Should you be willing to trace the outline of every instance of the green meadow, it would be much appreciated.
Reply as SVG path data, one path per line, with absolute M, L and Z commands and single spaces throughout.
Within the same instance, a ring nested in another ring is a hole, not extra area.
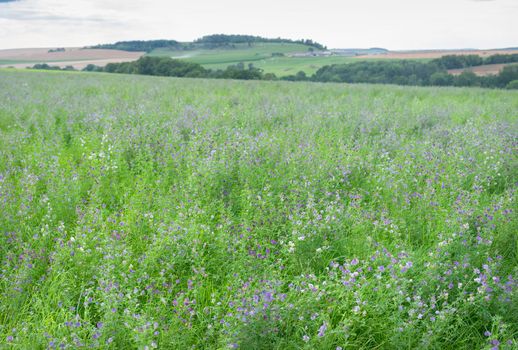
M 250 46 L 246 44 L 235 44 L 234 48 L 209 49 L 197 50 L 171 50 L 157 49 L 150 53 L 151 56 L 168 56 L 177 59 L 181 59 L 200 64 L 209 69 L 225 69 L 230 65 L 234 65 L 239 63 L 252 64 L 256 67 L 263 69 L 265 73 L 273 73 L 279 76 L 284 76 L 294 74 L 303 70 L 306 74 L 311 75 L 322 66 L 331 64 L 352 62 L 358 60 L 352 57 L 339 56 L 321 57 L 291 57 L 292 54 L 308 52 L 309 46 L 300 44 L 286 43 L 255 43 Z M 283 56 L 275 55 L 282 54 Z
M 300 71 L 303 71 L 308 76 L 313 74 L 320 68 L 326 65 L 348 63 L 361 60 L 353 57 L 338 56 L 322 57 L 286 57 L 272 57 L 266 58 L 256 61 L 250 61 L 242 60 L 233 62 L 232 64 L 243 62 L 246 66 L 251 63 L 256 67 L 261 69 L 266 73 L 272 73 L 279 77 L 296 74 Z M 204 68 L 215 69 L 220 69 L 224 70 L 229 65 L 225 64 L 203 64 Z M 186 60 L 191 60 L 190 58 L 186 58 Z
M 0 348 L 13 349 L 516 349 L 518 345 L 518 170 L 518 92 L 469 88 L 423 88 L 382 85 L 361 85 L 189 79 L 94 73 L 0 70 Z M 213 59 L 200 52 L 199 59 Z

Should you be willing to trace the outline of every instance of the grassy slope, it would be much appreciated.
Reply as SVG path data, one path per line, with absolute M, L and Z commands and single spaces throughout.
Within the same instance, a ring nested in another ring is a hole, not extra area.
M 240 347 L 244 349 L 427 348 L 460 349 L 482 348 L 495 341 L 517 345 L 517 247 L 516 154 L 518 93 L 506 91 L 450 88 L 442 89 L 383 86 L 196 80 L 100 74 L 0 71 L 0 344 L 17 348 L 77 347 L 138 348 L 158 346 L 163 349 Z
M 260 60 L 271 57 L 273 53 L 280 53 L 307 52 L 309 47 L 305 45 L 298 44 L 276 43 L 256 43 L 249 47 L 247 44 L 237 44 L 235 48 L 223 49 L 213 49 L 178 51 L 163 50 L 158 49 L 150 53 L 150 55 L 165 55 L 177 58 L 185 57 L 191 61 L 204 65 L 207 64 L 225 64 L 225 67 L 231 64 L 235 64 L 240 62 L 247 61 L 251 62 Z

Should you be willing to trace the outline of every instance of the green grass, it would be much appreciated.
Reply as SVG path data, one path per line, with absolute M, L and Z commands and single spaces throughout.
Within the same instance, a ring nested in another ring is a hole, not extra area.
M 330 56 L 328 57 L 275 57 L 255 62 L 245 62 L 245 64 L 252 63 L 257 67 L 262 69 L 267 73 L 273 73 L 280 77 L 288 75 L 293 75 L 302 70 L 305 74 L 309 76 L 315 73 L 320 68 L 327 65 L 352 63 L 362 61 L 368 61 L 389 60 L 386 58 L 370 58 L 358 57 L 336 56 Z M 224 69 L 223 65 L 204 65 L 208 68 Z
M 517 157 L 516 153 L 518 92 L 496 90 L 161 78 L 107 74 L 0 70 L 0 347 L 9 349 L 82 348 L 123 349 L 222 349 L 235 347 L 246 349 L 485 349 L 500 341 L 502 349 L 516 349 L 518 333 L 517 281 L 518 277 Z
M 342 57 L 338 56 L 326 57 L 290 57 L 286 56 L 284 57 L 272 57 L 266 58 L 256 61 L 243 61 L 247 66 L 250 62 L 256 67 L 261 68 L 266 73 L 273 73 L 280 77 L 295 74 L 300 71 L 305 72 L 308 76 L 314 73 L 324 65 L 347 63 L 358 61 L 358 59 L 351 57 Z M 212 69 L 225 69 L 227 65 L 223 64 L 204 64 L 204 67 Z
M 23 63 L 36 63 L 39 61 L 35 61 L 19 60 L 12 60 L 0 59 L 0 65 L 16 64 Z

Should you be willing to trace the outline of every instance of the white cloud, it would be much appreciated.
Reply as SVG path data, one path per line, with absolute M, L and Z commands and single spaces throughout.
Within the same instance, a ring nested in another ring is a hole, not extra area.
M 477 47 L 481 48 L 518 46 L 518 21 L 513 20 L 518 12 L 518 5 L 515 0 L 392 0 L 321 0 L 317 2 L 306 0 L 266 0 L 258 1 L 231 0 L 209 1 L 196 0 L 182 1 L 152 0 L 145 1 L 129 0 L 125 1 L 115 0 L 21 0 L 16 2 L 0 3 L 0 48 L 47 46 L 80 46 L 122 40 L 164 38 L 188 41 L 206 34 L 219 33 L 237 33 L 261 35 L 270 37 L 311 38 L 332 47 L 363 47 L 378 46 L 396 49 Z

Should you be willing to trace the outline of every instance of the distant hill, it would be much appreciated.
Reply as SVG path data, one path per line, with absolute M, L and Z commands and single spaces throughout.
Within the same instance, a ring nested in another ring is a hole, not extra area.
M 346 56 L 355 56 L 370 55 L 374 55 L 387 53 L 390 51 L 384 48 L 370 48 L 366 49 L 356 48 L 346 48 L 344 49 L 332 49 L 331 51 L 339 55 Z
M 278 43 L 301 44 L 319 50 L 326 50 L 325 46 L 310 39 L 305 39 L 295 40 L 279 38 L 266 38 L 258 36 L 242 35 L 215 34 L 201 37 L 192 42 L 179 42 L 175 40 L 152 40 L 142 41 L 138 40 L 132 41 L 124 41 L 108 44 L 102 44 L 86 47 L 89 49 L 111 49 L 138 52 L 150 52 L 157 49 L 180 50 L 212 49 L 223 48 L 233 48 L 239 44 L 247 44 L 251 46 L 258 43 Z

